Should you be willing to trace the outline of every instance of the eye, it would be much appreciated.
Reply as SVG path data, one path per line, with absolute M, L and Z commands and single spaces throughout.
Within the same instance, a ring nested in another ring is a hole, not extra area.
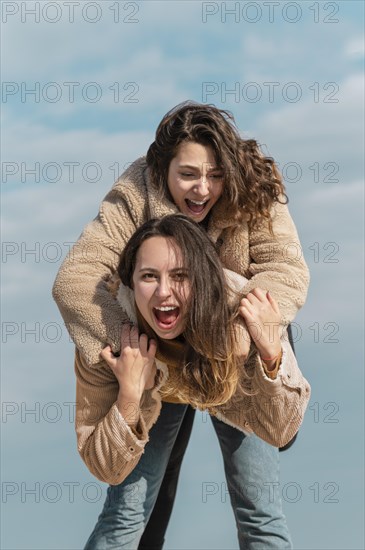
M 223 174 L 211 174 L 210 176 L 212 179 L 219 180 L 223 178 Z
M 180 272 L 175 272 L 172 276 L 172 277 L 175 281 L 182 282 L 188 279 L 188 275 L 187 272 L 183 272 L 184 271 Z
M 181 175 L 183 177 L 190 178 L 195 177 L 195 174 L 186 172 L 181 172 L 180 176 Z
M 156 279 L 157 275 L 155 273 L 149 272 L 147 272 L 142 275 L 142 280 L 148 281 Z

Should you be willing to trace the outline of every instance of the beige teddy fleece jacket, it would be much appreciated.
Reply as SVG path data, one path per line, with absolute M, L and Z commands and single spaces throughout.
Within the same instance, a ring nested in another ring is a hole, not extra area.
M 167 197 L 161 199 L 150 179 L 146 161 L 144 157 L 136 160 L 119 178 L 101 204 L 98 216 L 86 226 L 81 236 L 64 261 L 59 271 L 53 287 L 53 294 L 69 332 L 81 354 L 90 366 L 101 367 L 100 352 L 108 342 L 114 351 L 119 350 L 121 325 L 126 319 L 121 313 L 120 307 L 109 291 L 107 282 L 117 269 L 121 252 L 134 231 L 147 220 L 178 212 L 176 205 Z M 213 208 L 209 220 L 207 233 L 218 246 L 223 266 L 249 279 L 244 291 L 245 295 L 255 287 L 269 290 L 278 302 L 282 313 L 282 322 L 285 326 L 292 320 L 305 301 L 309 280 L 308 269 L 304 260 L 297 232 L 286 205 L 275 203 L 271 211 L 273 236 L 264 222 L 257 228 L 250 230 L 246 221 L 235 227 L 223 196 Z
M 116 403 L 119 385 L 110 368 L 104 365 L 97 369 L 90 368 L 81 354 L 77 350 L 75 366 L 77 384 L 76 397 L 76 429 L 79 453 L 92 474 L 100 480 L 112 485 L 120 483 L 127 477 L 137 464 L 149 439 L 148 434 L 151 427 L 157 421 L 161 407 L 161 389 L 168 387 L 169 381 L 169 366 L 156 358 L 158 374 L 154 388 L 144 392 L 141 400 L 139 421 L 136 428 L 131 428 L 119 411 Z M 285 332 L 282 339 L 283 355 L 277 377 L 273 380 L 267 377 L 258 353 L 252 353 L 242 370 L 241 381 L 250 394 L 245 393 L 240 386 L 233 397 L 224 405 L 210 409 L 209 413 L 226 423 L 248 434 L 255 433 L 270 444 L 277 446 L 284 446 L 294 437 L 302 421 L 310 396 L 310 387 L 300 371 Z M 133 292 L 122 285 L 118 293 L 119 304 L 131 322 L 137 324 Z M 234 290 L 242 289 L 242 277 L 229 272 L 227 281 Z M 245 369 L 251 377 L 248 383 L 244 375 Z
M 98 215 L 84 230 L 81 236 L 62 264 L 53 287 L 53 294 L 69 331 L 76 345 L 75 369 L 77 382 L 76 399 L 77 403 L 76 424 L 79 451 L 88 468 L 99 479 L 114 485 L 120 483 L 135 467 L 148 440 L 149 430 L 158 417 L 161 406 L 159 390 L 168 381 L 168 367 L 156 359 L 160 375 L 154 388 L 144 392 L 140 406 L 140 419 L 136 429 L 132 430 L 119 412 L 116 403 L 119 385 L 111 370 L 99 356 L 100 352 L 108 342 L 115 351 L 119 349 L 121 325 L 130 318 L 122 309 L 111 292 L 109 282 L 118 265 L 121 251 L 134 231 L 147 220 L 178 212 L 177 207 L 166 197 L 161 199 L 151 182 L 145 157 L 134 162 L 118 180 L 102 202 Z M 270 290 L 280 305 L 283 326 L 288 324 L 305 301 L 309 280 L 309 275 L 295 227 L 286 205 L 275 203 L 271 211 L 273 236 L 264 223 L 250 231 L 245 220 L 236 228 L 223 198 L 212 209 L 207 230 L 211 239 L 218 244 L 223 266 L 249 279 L 244 289 L 243 295 L 256 287 Z M 257 354 L 251 357 L 252 387 L 255 395 L 247 396 L 238 392 L 228 403 L 209 412 L 227 423 L 247 433 L 253 432 L 272 445 L 283 446 L 292 439 L 299 427 L 310 396 L 310 387 L 300 372 L 290 347 L 284 337 L 282 363 L 275 381 L 267 377 Z

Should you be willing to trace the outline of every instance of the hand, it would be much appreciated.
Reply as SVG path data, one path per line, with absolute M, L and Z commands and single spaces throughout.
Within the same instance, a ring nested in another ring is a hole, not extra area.
M 121 335 L 121 351 L 119 357 L 115 357 L 109 345 L 103 349 L 100 355 L 107 363 L 116 376 L 120 387 L 119 396 L 123 396 L 124 400 L 137 401 L 139 402 L 144 390 L 153 388 L 156 371 L 154 360 L 157 348 L 155 339 L 148 342 L 148 338 L 146 334 L 139 335 L 137 327 L 127 325 L 123 325 Z
M 255 288 L 244 298 L 240 302 L 239 312 L 246 322 L 250 334 L 262 358 L 276 358 L 279 354 L 281 350 L 281 346 L 279 330 L 281 317 L 279 307 L 276 301 L 269 293 L 259 288 Z

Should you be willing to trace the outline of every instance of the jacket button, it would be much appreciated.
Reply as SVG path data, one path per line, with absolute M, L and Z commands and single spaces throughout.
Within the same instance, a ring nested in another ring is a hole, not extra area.
M 134 447 L 130 446 L 129 449 L 129 450 L 132 454 L 135 450 Z

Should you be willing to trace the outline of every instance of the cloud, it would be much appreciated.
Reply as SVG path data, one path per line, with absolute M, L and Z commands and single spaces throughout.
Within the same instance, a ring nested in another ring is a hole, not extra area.
M 26 14 L 31 8 L 23 3 L 14 14 L 4 15 L 3 36 L 5 56 L 3 70 L 9 80 L 21 81 L 33 78 L 59 81 L 70 76 L 82 78 L 89 74 L 102 73 L 105 67 L 112 65 L 120 68 L 133 66 L 133 58 L 137 59 L 136 70 L 146 73 L 156 68 L 154 61 L 156 51 L 165 52 L 162 58 L 172 61 L 177 47 L 184 44 L 187 49 L 193 40 L 186 40 L 186 33 L 177 33 L 172 21 L 193 29 L 201 26 L 201 7 L 193 2 L 136 2 L 122 3 L 104 2 L 75 3 L 73 19 L 67 2 L 59 2 L 57 9 L 38 3 L 39 21 L 36 22 L 36 15 Z M 47 56 L 43 44 L 52 44 L 52 54 Z M 56 18 L 57 10 L 60 17 L 53 24 L 48 20 Z M 177 13 L 176 9 L 179 4 L 185 8 Z M 88 8 L 86 4 L 94 4 L 96 9 Z M 156 35 L 160 32 L 160 41 L 156 42 Z M 185 64 L 186 54 L 180 59 Z
M 308 191 L 308 187 L 313 189 L 315 182 L 315 170 L 314 163 L 320 163 L 322 173 L 320 178 L 322 183 L 327 175 L 330 179 L 334 167 L 338 167 L 338 172 L 333 178 L 339 178 L 341 185 L 346 185 L 349 181 L 361 177 L 362 167 L 360 160 L 362 155 L 364 138 L 362 121 L 363 107 L 363 80 L 362 75 L 356 73 L 346 76 L 338 85 L 338 90 L 332 98 L 337 103 L 329 103 L 327 94 L 332 93 L 336 89 L 320 90 L 320 101 L 316 102 L 312 94 L 300 102 L 293 104 L 288 104 L 272 110 L 259 117 L 254 131 L 260 142 L 268 145 L 269 152 L 283 166 L 290 162 L 297 162 L 304 173 L 300 183 L 295 184 L 297 189 L 300 194 Z M 325 167 L 325 163 L 333 163 L 332 165 Z
M 73 129 L 64 130 L 50 127 L 28 119 L 14 121 L 9 115 L 3 123 L 7 129 L 6 138 L 3 148 L 3 158 L 7 161 L 25 162 L 30 161 L 43 163 L 52 162 L 60 163 L 70 161 L 77 161 L 83 164 L 93 161 L 103 164 L 118 162 L 130 162 L 135 159 L 137 155 L 144 154 L 146 148 L 153 140 L 153 132 L 125 130 L 122 120 L 120 126 L 121 130 L 117 132 L 106 131 L 102 128 L 85 130 Z M 70 182 L 68 175 L 71 170 L 67 169 L 60 175 Z M 9 177 L 8 182 L 14 182 L 21 174 L 20 170 L 14 177 Z M 26 183 L 34 181 L 34 177 L 28 176 Z M 56 175 L 49 173 L 49 181 Z M 92 180 L 95 175 L 90 174 L 88 179 Z
M 365 52 L 365 48 L 364 37 L 362 36 L 352 37 L 348 42 L 346 42 L 344 50 L 345 55 L 349 57 L 350 58 L 356 58 L 360 59 L 364 57 Z
M 71 243 L 75 242 L 86 224 L 96 216 L 99 204 L 127 165 L 146 152 L 154 136 L 146 132 L 121 132 L 113 134 L 101 131 L 91 131 L 71 130 L 62 132 L 25 121 L 13 125 L 8 133 L 3 163 L 2 232 L 2 245 L 4 312 L 19 311 L 18 303 L 27 295 L 28 307 L 37 307 L 37 302 L 44 303 L 45 292 L 50 299 L 50 289 L 58 267 L 70 248 Z M 4 162 L 14 163 L 17 173 L 4 181 Z M 40 164 L 38 170 L 40 182 L 36 184 L 34 175 L 25 170 L 34 170 L 36 163 Z M 56 182 L 50 181 L 58 172 L 61 178 Z M 32 296 L 29 295 L 29 284 L 32 288 Z M 78 163 L 71 167 L 70 162 Z M 90 181 L 97 176 L 97 181 Z

